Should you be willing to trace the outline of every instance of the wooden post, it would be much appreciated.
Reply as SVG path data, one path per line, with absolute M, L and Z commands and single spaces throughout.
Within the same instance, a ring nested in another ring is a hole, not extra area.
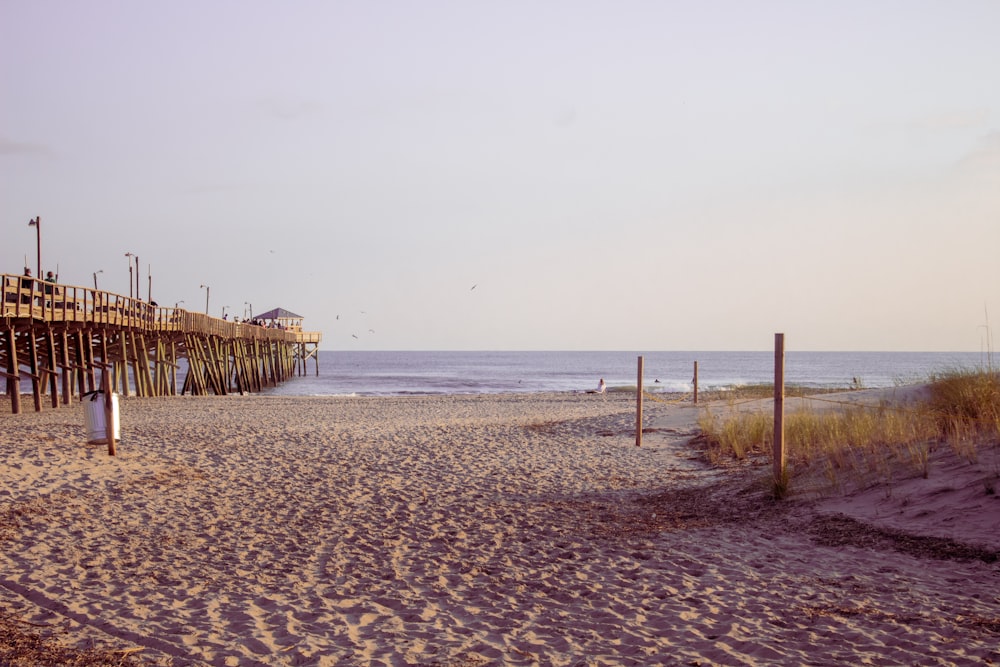
M 785 462 L 784 429 L 783 421 L 784 415 L 784 333 L 775 333 L 774 368 L 774 421 L 773 444 L 773 473 L 775 489 L 779 490 L 785 487 Z
M 136 355 L 135 369 L 135 373 L 137 380 L 141 378 L 141 382 L 143 389 L 142 394 L 137 391 L 137 395 L 149 397 L 152 396 L 158 396 L 153 381 L 150 370 L 151 364 L 148 351 L 148 344 L 145 334 L 141 332 L 138 335 L 138 340 L 133 334 L 133 349 Z
M 642 440 L 642 403 L 643 399 L 642 394 L 643 370 L 643 357 L 639 355 L 637 365 L 637 381 L 636 404 L 636 446 L 641 446 Z
M 113 364 L 109 357 L 108 336 L 107 330 L 100 332 L 100 341 L 99 346 L 104 373 L 112 372 Z M 95 364 L 91 355 L 90 363 L 91 364 L 91 375 Z
M 235 339 L 229 338 L 222 342 L 224 351 L 222 359 L 224 378 L 224 382 L 223 386 L 224 390 L 227 394 L 233 392 L 233 384 L 232 380 L 233 376 L 235 355 Z
M 175 396 L 177 395 L 177 378 L 178 368 L 175 342 L 171 341 L 170 344 L 169 356 L 172 366 L 170 383 L 171 387 L 170 391 L 170 395 Z
M 698 403 L 698 361 L 693 361 L 693 402 L 696 406 Z
M 75 354 L 76 362 L 75 367 L 76 371 L 75 375 L 77 388 L 77 394 L 81 396 L 87 391 L 86 386 L 86 382 L 88 370 L 88 357 L 85 344 L 86 335 L 84 331 L 80 331 L 74 336 L 75 342 Z
M 119 366 L 121 385 L 121 394 L 124 398 L 130 396 L 128 369 L 128 351 L 125 331 L 120 331 L 118 335 L 121 351 L 121 360 Z
M 42 378 L 38 360 L 38 355 L 37 344 L 34 329 L 29 329 L 27 333 L 28 353 L 28 359 L 32 381 L 32 391 L 35 411 L 39 413 L 42 409 L 41 390 Z
M 112 387 L 110 379 L 110 368 L 105 366 L 102 376 L 102 387 L 104 394 L 104 412 L 106 428 L 106 437 L 108 445 L 108 453 L 112 456 L 116 455 L 113 413 Z
M 56 370 L 58 366 L 56 343 L 55 335 L 50 326 L 46 332 L 46 341 L 48 356 L 47 360 L 48 370 L 49 389 L 51 394 L 51 406 L 53 409 L 58 408 L 59 404 L 58 387 L 58 374 Z
M 64 329 L 60 334 L 61 361 L 62 373 L 62 401 L 63 405 L 70 405 L 72 398 L 72 378 L 73 371 L 70 364 L 69 338 L 67 333 Z

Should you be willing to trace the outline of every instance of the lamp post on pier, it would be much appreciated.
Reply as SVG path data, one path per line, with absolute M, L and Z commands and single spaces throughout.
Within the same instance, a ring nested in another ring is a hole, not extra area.
M 206 299 L 205 314 L 208 315 L 209 313 L 209 305 L 210 287 L 203 284 L 199 287 L 206 289 Z
M 134 298 L 133 291 L 133 271 L 131 258 L 136 255 L 130 252 L 126 252 L 125 255 L 128 259 L 129 276 L 129 280 L 130 298 Z
M 140 276 L 139 259 L 138 255 L 135 255 L 135 298 L 141 301 L 140 282 Z
M 253 319 L 252 309 L 252 305 L 249 301 L 244 303 L 249 307 L 249 320 L 252 321 Z
M 34 226 L 36 229 L 36 240 L 37 262 L 37 273 L 36 278 L 40 280 L 44 277 L 42 272 L 41 253 L 41 233 L 40 216 L 36 216 L 36 218 L 29 220 L 29 226 Z
M 99 270 L 93 273 L 94 288 L 96 292 L 98 289 L 98 285 L 97 276 L 99 273 L 103 273 L 103 270 Z

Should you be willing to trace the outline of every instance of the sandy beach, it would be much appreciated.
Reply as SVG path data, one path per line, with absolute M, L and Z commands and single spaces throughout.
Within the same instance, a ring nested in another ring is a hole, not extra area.
M 975 665 L 1000 664 L 1000 488 L 988 489 L 1000 470 L 996 447 L 972 464 L 940 451 L 927 478 L 910 478 L 844 495 L 808 487 L 781 503 L 766 498 L 766 465 L 708 467 L 692 446 L 699 408 L 687 403 L 646 401 L 644 446 L 635 447 L 634 398 L 628 394 L 570 394 L 320 398 L 251 396 L 122 399 L 120 456 L 108 457 L 106 445 L 86 443 L 82 406 L 14 416 L 0 407 L 0 614 L 8 623 L 72 648 L 114 650 L 136 665 Z

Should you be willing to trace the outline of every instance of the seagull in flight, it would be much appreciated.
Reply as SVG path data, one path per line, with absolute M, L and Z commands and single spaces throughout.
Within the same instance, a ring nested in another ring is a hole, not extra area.
M 470 291 L 472 291 L 476 289 L 477 285 L 478 284 L 474 284 L 470 289 Z

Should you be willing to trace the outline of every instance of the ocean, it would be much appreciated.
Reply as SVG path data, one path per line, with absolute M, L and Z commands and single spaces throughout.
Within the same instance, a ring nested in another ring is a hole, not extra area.
M 266 390 L 264 394 L 311 396 L 351 395 L 364 396 L 449 394 L 562 392 L 593 389 L 603 377 L 611 391 L 636 389 L 638 357 L 643 356 L 643 385 L 648 392 L 690 392 L 692 388 L 694 362 L 698 362 L 699 391 L 730 389 L 753 384 L 774 382 L 774 351 L 724 352 L 494 351 L 456 352 L 434 351 L 320 351 L 318 377 L 315 373 L 315 360 L 309 360 L 307 374 L 290 379 L 278 387 Z M 937 373 L 980 368 L 992 361 L 983 354 L 966 352 L 808 352 L 785 351 L 785 383 L 791 385 L 818 388 L 880 388 L 925 381 Z

